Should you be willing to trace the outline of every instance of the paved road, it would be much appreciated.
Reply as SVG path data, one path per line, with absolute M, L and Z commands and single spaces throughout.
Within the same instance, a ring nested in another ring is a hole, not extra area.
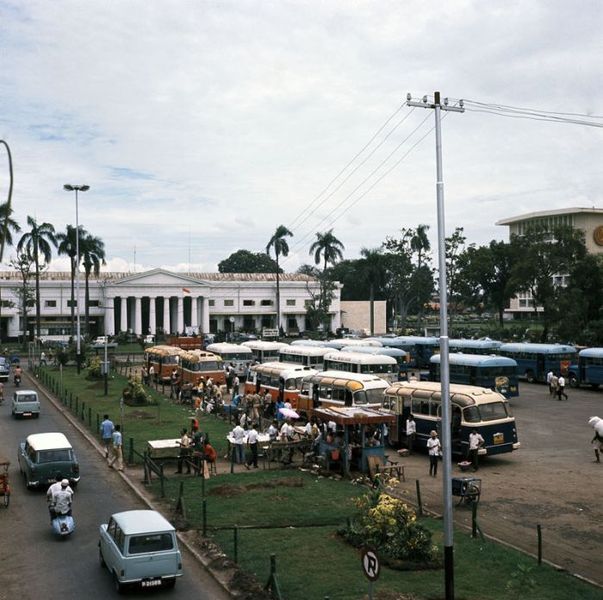
M 113 512 L 124 510 L 146 508 L 115 471 L 109 470 L 99 454 L 49 402 L 42 398 L 42 414 L 38 420 L 14 420 L 10 413 L 10 404 L 7 400 L 0 408 L 0 455 L 7 455 L 11 462 L 10 473 L 13 491 L 9 508 L 0 507 L 0 600 L 10 600 L 14 598 L 37 600 L 106 598 L 116 596 L 109 573 L 99 566 L 97 545 L 99 524 L 106 521 Z M 53 536 L 50 528 L 44 491 L 35 492 L 26 490 L 16 459 L 18 443 L 31 433 L 56 431 L 65 433 L 75 448 L 81 467 L 82 479 L 76 491 L 74 513 L 77 529 L 69 539 L 61 540 Z M 152 590 L 134 593 L 133 597 L 172 598 L 176 595 L 196 599 L 219 600 L 229 598 L 200 565 L 183 550 L 185 575 L 177 582 L 176 591 Z M 5 397 L 9 398 L 13 388 L 10 383 L 5 386 Z M 22 388 L 29 385 L 26 376 Z
M 531 553 L 537 553 L 537 525 L 541 524 L 543 532 L 543 557 L 574 573 L 579 574 L 603 585 L 603 572 L 601 568 L 601 549 L 603 545 L 603 509 L 600 501 L 603 488 L 603 463 L 596 463 L 591 440 L 594 433 L 587 420 L 594 415 L 603 416 L 603 390 L 595 391 L 589 388 L 568 391 L 569 401 L 551 400 L 546 385 L 520 383 L 521 397 L 510 400 L 517 425 L 521 450 L 484 460 L 477 474 L 482 480 L 482 496 L 479 506 L 478 520 L 483 531 Z M 399 486 L 405 497 L 415 500 L 415 479 L 420 480 L 423 501 L 435 512 L 442 513 L 442 488 L 441 471 L 436 481 L 428 476 L 428 461 L 426 455 L 418 454 L 404 459 L 407 481 Z M 466 507 L 454 507 L 455 521 L 470 525 L 472 512 Z M 453 476 L 473 476 L 473 473 L 462 473 L 453 463 Z

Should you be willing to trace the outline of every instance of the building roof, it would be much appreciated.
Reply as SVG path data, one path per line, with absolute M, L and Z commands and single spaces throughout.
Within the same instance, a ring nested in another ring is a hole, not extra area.
M 583 213 L 601 215 L 603 218 L 603 208 L 589 207 L 591 208 L 583 207 L 573 207 L 569 208 L 533 212 L 505 219 L 500 220 L 495 223 L 497 225 L 510 225 L 521 222 L 531 220 L 537 218 L 541 218 L 550 216 L 572 214 L 578 214 Z

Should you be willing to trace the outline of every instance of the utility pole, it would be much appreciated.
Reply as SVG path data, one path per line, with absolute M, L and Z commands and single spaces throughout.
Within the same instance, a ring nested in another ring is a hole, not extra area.
M 447 98 L 440 102 L 440 92 L 435 91 L 432 104 L 425 95 L 420 102 L 413 101 L 411 94 L 407 94 L 407 106 L 434 109 L 435 119 L 437 176 L 436 186 L 437 198 L 439 289 L 440 311 L 440 345 L 441 399 L 442 414 L 441 421 L 441 432 L 443 456 L 443 492 L 444 508 L 443 512 L 444 534 L 445 600 L 454 600 L 453 522 L 451 470 L 451 420 L 449 362 L 449 348 L 447 302 L 447 288 L 445 243 L 444 188 L 442 167 L 441 120 L 441 111 L 464 112 L 463 101 L 459 101 L 459 106 L 449 106 Z

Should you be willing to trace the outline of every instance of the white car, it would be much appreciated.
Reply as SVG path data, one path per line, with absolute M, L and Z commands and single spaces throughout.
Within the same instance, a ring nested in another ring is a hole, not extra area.
M 122 592 L 126 586 L 136 584 L 142 587 L 174 587 L 177 577 L 183 576 L 182 559 L 178 544 L 175 528 L 158 512 L 151 510 L 133 510 L 113 514 L 108 523 L 100 525 L 99 558 L 102 566 L 106 566 L 113 577 L 115 587 L 118 592 Z
M 14 393 L 12 403 L 12 416 L 17 417 L 29 417 L 38 418 L 40 414 L 40 402 L 36 391 L 32 390 L 16 390 Z

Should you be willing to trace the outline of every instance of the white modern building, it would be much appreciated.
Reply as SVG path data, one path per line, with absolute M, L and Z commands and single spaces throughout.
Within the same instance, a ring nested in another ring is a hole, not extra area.
M 137 335 L 191 331 L 206 333 L 241 331 L 260 331 L 264 328 L 277 328 L 276 279 L 274 274 L 175 273 L 160 268 L 140 273 L 105 273 L 89 280 L 89 335 L 115 335 L 120 332 L 131 332 Z M 41 318 L 41 339 L 61 339 L 72 334 L 71 315 L 71 280 L 69 272 L 43 272 L 40 282 Z M 281 325 L 287 334 L 306 331 L 306 309 L 319 287 L 318 282 L 304 275 L 284 273 L 280 275 L 280 299 Z M 0 272 L 0 331 L 3 340 L 17 338 L 23 330 L 18 289 L 22 284 L 19 272 Z M 340 296 L 341 286 L 337 283 L 330 309 L 332 332 L 340 326 Z M 80 316 L 82 331 L 85 334 L 84 278 L 80 275 Z M 28 321 L 26 330 L 33 332 L 35 328 L 35 305 L 28 307 Z M 35 282 L 32 277 L 28 286 L 35 291 Z
M 574 207 L 570 208 L 528 213 L 515 217 L 499 220 L 496 225 L 509 226 L 509 238 L 514 235 L 522 236 L 532 227 L 541 227 L 551 230 L 556 227 L 567 226 L 583 232 L 587 251 L 592 254 L 603 254 L 603 208 Z M 530 315 L 534 310 L 531 293 L 523 292 L 516 297 L 512 299 L 506 313 L 518 317 L 523 314 Z M 555 285 L 566 285 L 567 275 L 559 274 L 555 276 Z

